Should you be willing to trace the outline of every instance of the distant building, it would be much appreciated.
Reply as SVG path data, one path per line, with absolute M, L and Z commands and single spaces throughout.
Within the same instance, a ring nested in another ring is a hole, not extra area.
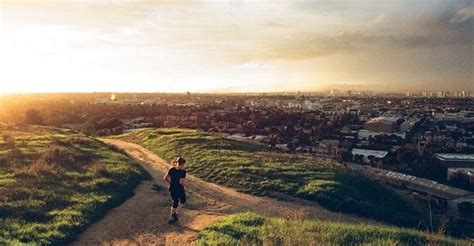
M 311 111 L 322 110 L 323 108 L 321 104 L 317 102 L 313 102 L 306 100 L 308 101 L 305 101 L 303 106 L 304 110 Z
M 404 122 L 400 125 L 400 132 L 404 133 L 409 132 L 410 132 L 415 125 L 419 120 L 417 119 L 413 120 L 408 120 Z
M 450 121 L 454 122 L 458 121 L 462 121 L 464 117 L 461 113 L 439 113 L 434 115 L 434 119 L 438 121 Z
M 466 111 L 468 112 L 450 113 L 439 113 L 434 115 L 434 119 L 435 119 L 438 121 L 457 122 L 470 123 L 474 122 L 474 116 L 473 112 Z
M 361 113 L 360 109 L 357 107 L 349 107 L 346 109 L 348 114 L 355 115 L 360 115 Z
M 365 163 L 369 163 L 372 161 L 371 160 L 375 163 L 381 163 L 384 157 L 385 159 L 386 155 L 387 157 L 388 151 L 383 151 L 366 149 L 362 149 L 354 148 L 351 153 L 352 153 L 353 159 L 356 160 L 357 158 L 357 156 L 362 156 L 362 161 Z
M 275 148 L 283 151 L 289 151 L 290 149 L 288 148 L 288 144 L 277 144 L 276 143 Z
M 241 133 L 237 133 L 235 134 L 234 134 L 226 137 L 229 139 L 241 141 L 245 141 L 250 139 L 243 134 Z
M 453 176 L 453 175 L 458 173 L 462 173 L 470 177 L 472 177 L 474 173 L 474 154 L 468 154 L 446 153 L 437 153 L 433 156 L 443 165 L 447 168 L 447 179 L 450 180 Z
M 467 221 L 474 222 L 474 213 L 473 209 L 474 205 L 474 194 L 467 194 L 465 195 L 456 197 L 447 201 L 447 214 L 454 217 L 458 218 L 462 218 L 462 219 Z M 469 209 L 463 213 L 461 212 L 460 205 L 463 204 L 463 203 L 468 206 L 472 208 L 471 209 Z
M 320 142 L 314 147 L 312 149 L 313 152 L 317 154 L 333 156 L 335 156 L 338 150 L 338 147 L 340 142 L 339 140 L 335 140 L 325 139 Z
M 359 130 L 357 136 L 359 140 L 369 140 L 371 137 L 374 138 L 377 136 L 382 135 L 394 135 L 399 137 L 403 139 L 405 139 L 406 136 L 405 133 L 399 133 L 381 132 L 376 132 L 365 130 Z
M 378 169 L 376 174 L 381 176 L 383 180 L 396 185 L 399 186 L 422 193 L 430 194 L 440 198 L 447 199 L 451 199 L 472 194 L 471 192 L 457 188 L 445 185 L 432 180 L 427 179 L 413 176 L 405 174 L 392 171 Z
M 270 141 L 270 137 L 269 136 L 261 135 L 254 135 L 249 138 L 256 141 L 263 142 Z
M 369 131 L 376 132 L 384 132 L 389 133 L 396 132 L 397 130 L 397 122 L 401 119 L 398 117 L 378 117 L 369 120 L 365 123 L 364 128 L 365 129 Z
M 292 109 L 302 109 L 303 107 L 302 103 L 294 101 L 289 101 L 291 102 L 288 102 L 287 108 Z

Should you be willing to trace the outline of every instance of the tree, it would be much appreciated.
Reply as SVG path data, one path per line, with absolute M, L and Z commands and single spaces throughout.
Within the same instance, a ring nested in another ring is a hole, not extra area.
M 84 127 L 83 128 L 83 132 L 87 135 L 91 136 L 95 134 L 98 129 L 97 128 L 98 123 L 97 121 L 93 119 L 89 119 L 86 123 Z
M 470 184 L 471 184 L 469 177 L 469 176 L 461 172 L 455 172 L 451 177 L 450 179 L 451 183 L 452 184 L 457 187 L 464 189 L 471 190 Z
M 376 156 L 370 155 L 366 158 L 370 161 L 369 162 L 370 166 L 374 166 L 376 164 L 375 157 Z M 377 162 L 377 167 L 379 167 L 378 163 Z
M 353 156 L 355 162 L 358 163 L 363 163 L 363 157 L 365 156 L 358 154 L 357 154 Z
M 25 122 L 26 124 L 37 125 L 42 125 L 43 123 L 43 118 L 38 110 L 34 109 L 30 109 L 26 111 L 25 116 Z
M 114 119 L 103 119 L 97 122 L 96 127 L 95 125 L 96 130 L 108 129 L 112 129 L 115 128 L 120 127 L 123 125 L 122 121 L 116 118 L 112 118 Z
M 342 148 L 340 152 L 341 152 L 341 157 L 342 161 L 349 162 L 351 162 L 353 160 L 353 156 L 349 148 Z

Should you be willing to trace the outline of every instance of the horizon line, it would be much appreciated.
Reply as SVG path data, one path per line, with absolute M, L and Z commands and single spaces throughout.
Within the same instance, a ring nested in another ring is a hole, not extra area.
M 293 90 L 271 91 L 174 91 L 176 92 L 168 91 L 47 91 L 27 92 L 23 91 L 13 92 L 0 92 L 0 96 L 17 95 L 28 95 L 51 94 L 115 94 L 132 94 L 136 93 L 141 94 L 185 94 L 189 93 L 194 94 L 271 94 L 294 93 L 323 93 L 332 91 L 343 92 L 369 92 L 379 94 L 395 94 L 411 92 L 409 93 L 435 92 L 462 92 L 471 93 L 474 91 L 468 90 L 438 90 L 434 89 L 428 90 L 404 90 L 388 91 L 366 90 L 342 89 L 335 89 L 313 90 Z

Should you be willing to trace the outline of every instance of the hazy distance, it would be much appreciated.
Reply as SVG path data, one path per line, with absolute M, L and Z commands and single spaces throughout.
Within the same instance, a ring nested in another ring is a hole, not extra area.
M 0 1 L 0 93 L 19 92 L 77 92 L 104 91 L 181 92 L 186 91 L 213 92 L 304 91 L 335 88 L 342 89 L 361 89 L 378 91 L 433 90 L 474 90 L 474 30 L 474 9 L 472 1 L 350 1 L 231 1 L 224 2 L 208 1 L 151 2 L 135 1 L 95 1 L 86 0 L 55 3 L 36 1 Z

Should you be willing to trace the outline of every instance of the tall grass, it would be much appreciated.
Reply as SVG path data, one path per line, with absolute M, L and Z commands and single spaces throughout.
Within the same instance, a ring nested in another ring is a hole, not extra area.
M 25 126 L 21 127 L 7 126 L 0 126 L 0 130 L 3 136 L 10 136 L 0 140 L 0 245 L 16 245 L 21 244 L 44 245 L 59 245 L 71 240 L 88 225 L 100 218 L 111 208 L 119 204 L 132 195 L 133 190 L 140 181 L 148 177 L 145 171 L 137 164 L 127 156 L 98 141 L 72 131 L 54 128 Z M 11 141 L 22 144 L 12 145 Z

